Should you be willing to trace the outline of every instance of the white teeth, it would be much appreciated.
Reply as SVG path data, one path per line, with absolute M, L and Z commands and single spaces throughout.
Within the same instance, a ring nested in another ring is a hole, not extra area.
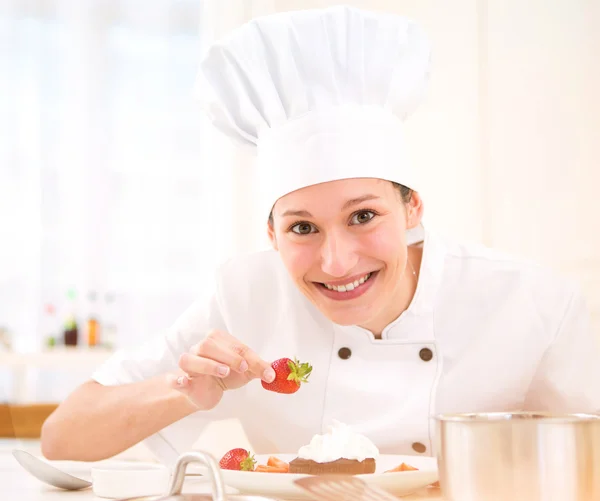
M 327 284 L 323 284 L 330 290 L 333 290 L 338 292 L 342 292 L 351 291 L 358 287 L 369 279 L 372 273 L 369 273 L 363 277 L 359 280 L 355 280 L 355 281 L 348 284 L 339 286 L 335 286 Z

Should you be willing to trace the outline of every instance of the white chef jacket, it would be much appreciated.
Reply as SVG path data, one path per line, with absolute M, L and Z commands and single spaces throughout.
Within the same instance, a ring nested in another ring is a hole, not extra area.
M 454 243 L 426 230 L 418 286 L 410 306 L 376 338 L 368 331 L 357 326 L 340 326 L 327 319 L 298 291 L 275 251 L 260 252 L 231 260 L 220 268 L 211 302 L 193 304 L 165 335 L 158 336 L 136 350 L 117 352 L 93 373 L 93 379 L 106 386 L 138 381 L 176 369 L 179 356 L 197 342 L 212 328 L 225 330 L 257 352 L 267 362 L 284 356 L 311 363 L 314 369 L 307 384 L 290 396 L 264 390 L 258 379 L 238 390 L 228 392 L 214 410 L 197 412 L 146 438 L 146 444 L 164 463 L 173 464 L 179 454 L 190 449 L 208 421 L 238 417 L 256 453 L 294 453 L 336 418 L 373 440 L 382 453 L 434 455 L 435 416 L 439 413 L 532 410 L 596 412 L 600 409 L 600 360 L 597 339 L 590 330 L 586 308 L 577 287 L 539 266 L 509 257 L 478 245 Z

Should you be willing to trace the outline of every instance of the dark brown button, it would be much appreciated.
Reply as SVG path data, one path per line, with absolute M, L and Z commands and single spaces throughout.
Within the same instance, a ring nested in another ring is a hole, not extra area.
M 338 355 L 341 359 L 346 360 L 350 358 L 352 353 L 350 349 L 346 347 L 339 348 Z
M 416 442 L 412 444 L 412 446 L 413 450 L 418 453 L 425 453 L 426 451 L 426 446 L 421 443 L 417 442 Z
M 433 358 L 433 354 L 431 350 L 428 348 L 422 348 L 419 353 L 420 358 L 424 361 L 428 362 L 429 361 Z

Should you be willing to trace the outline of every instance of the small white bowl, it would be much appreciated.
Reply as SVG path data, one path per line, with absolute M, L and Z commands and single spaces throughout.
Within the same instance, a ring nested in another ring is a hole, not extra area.
M 115 465 L 107 464 L 96 466 L 91 468 L 92 487 L 93 493 L 98 497 L 114 499 L 158 495 L 165 495 L 168 488 L 171 475 L 170 469 L 163 465 L 152 463 L 142 463 L 132 462 L 127 466 L 121 462 Z

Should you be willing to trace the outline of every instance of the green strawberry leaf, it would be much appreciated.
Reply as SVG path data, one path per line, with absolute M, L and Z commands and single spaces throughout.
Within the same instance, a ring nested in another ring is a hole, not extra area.
M 308 378 L 312 371 L 312 366 L 308 363 L 301 363 L 296 359 L 295 358 L 293 362 L 289 360 L 288 365 L 290 370 L 290 374 L 288 375 L 287 380 L 295 381 L 297 384 L 306 383 L 308 382 Z
M 240 470 L 243 471 L 253 471 L 255 468 L 256 460 L 255 460 L 253 455 L 250 455 L 240 462 Z

